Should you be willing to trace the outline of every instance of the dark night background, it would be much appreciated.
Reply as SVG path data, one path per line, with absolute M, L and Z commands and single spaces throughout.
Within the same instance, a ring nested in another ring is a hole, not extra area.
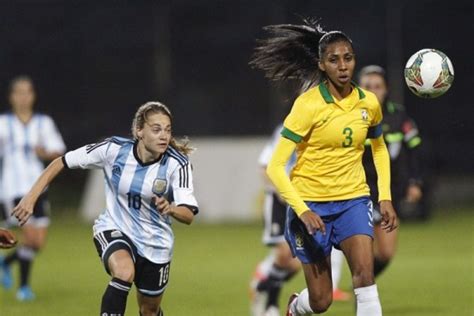
M 472 51 L 468 45 L 473 33 L 472 2 L 459 0 L 383 1 L 252 1 L 248 0 L 230 1 L 100 1 L 19 1 L 0 1 L 0 90 L 3 94 L 0 110 L 7 111 L 6 92 L 8 80 L 19 74 L 30 74 L 35 81 L 38 93 L 37 110 L 49 113 L 56 121 L 70 149 L 109 135 L 127 135 L 133 114 L 137 106 L 149 100 L 159 100 L 170 106 L 175 116 L 174 130 L 177 134 L 190 136 L 267 135 L 282 117 L 291 101 L 280 88 L 268 83 L 260 73 L 249 68 L 247 64 L 257 37 L 262 36 L 262 25 L 299 22 L 297 15 L 321 17 L 325 30 L 340 29 L 353 38 L 359 67 L 376 63 L 388 68 L 395 100 L 404 103 L 418 124 L 424 138 L 424 159 L 439 173 L 465 174 L 474 172 L 473 105 L 468 93 L 472 83 Z M 453 87 L 442 97 L 432 100 L 419 99 L 411 94 L 403 83 L 403 66 L 410 55 L 422 48 L 436 48 L 447 54 L 453 62 L 456 76 Z

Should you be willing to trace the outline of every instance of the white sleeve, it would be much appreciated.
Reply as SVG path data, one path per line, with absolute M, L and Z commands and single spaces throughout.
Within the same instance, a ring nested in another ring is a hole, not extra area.
M 263 167 L 266 167 L 268 164 L 271 158 L 273 151 L 273 147 L 271 142 L 267 142 L 267 143 L 261 153 L 258 160 L 258 164 Z
M 84 146 L 72 151 L 67 152 L 63 157 L 63 162 L 67 168 L 74 169 L 80 168 L 81 169 L 99 169 L 104 167 L 107 161 L 107 156 L 111 143 L 108 138 L 102 142 L 91 144 Z
M 60 133 L 52 118 L 46 115 L 42 115 L 40 118 L 41 122 L 41 130 L 40 132 L 41 138 L 39 142 L 39 145 L 45 148 L 46 151 L 52 153 L 64 153 L 66 149 L 64 142 Z
M 265 167 L 267 166 L 271 158 L 274 151 L 275 147 L 278 142 L 283 125 L 281 124 L 275 128 L 270 140 L 268 141 L 260 155 L 258 161 L 259 165 Z
M 174 203 L 178 206 L 185 206 L 189 208 L 195 215 L 198 213 L 198 205 L 196 200 L 194 196 L 193 187 L 192 167 L 189 162 L 184 165 L 179 165 L 173 172 L 170 179 L 171 181 L 171 186 L 173 193 Z
M 0 115 L 0 156 L 4 154 L 3 153 L 4 147 L 6 143 L 7 131 L 7 126 L 6 115 L 2 115 L 4 114 Z

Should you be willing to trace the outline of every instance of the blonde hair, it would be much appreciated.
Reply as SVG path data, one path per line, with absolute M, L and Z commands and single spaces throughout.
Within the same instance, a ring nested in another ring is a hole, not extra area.
M 149 113 L 160 113 L 165 115 L 169 117 L 170 121 L 172 121 L 172 116 L 171 112 L 167 106 L 159 102 L 155 101 L 150 101 L 140 106 L 135 114 L 132 124 L 131 130 L 134 140 L 138 141 L 139 139 L 137 134 L 137 130 L 143 129 L 145 123 L 147 119 Z M 183 154 L 187 156 L 195 150 L 189 146 L 189 139 L 186 137 L 179 141 L 172 137 L 169 145 Z

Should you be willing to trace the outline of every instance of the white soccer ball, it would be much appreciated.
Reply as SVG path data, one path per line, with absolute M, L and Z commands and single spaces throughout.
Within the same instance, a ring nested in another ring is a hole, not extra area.
M 404 74 L 406 83 L 410 90 L 417 96 L 425 98 L 435 98 L 445 93 L 452 85 L 454 78 L 454 68 L 449 58 L 442 52 L 435 49 L 422 49 L 411 56 L 407 62 L 405 67 Z

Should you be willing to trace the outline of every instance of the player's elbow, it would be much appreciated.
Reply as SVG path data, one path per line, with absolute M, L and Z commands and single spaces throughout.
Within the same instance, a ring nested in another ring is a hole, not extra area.
M 194 219 L 194 212 L 191 210 L 186 209 L 184 213 L 184 216 L 182 216 L 181 221 L 182 223 L 187 225 L 191 225 Z
M 182 223 L 186 224 L 187 225 L 191 225 L 194 219 L 194 216 L 191 215 L 191 216 L 184 218 Z
M 278 172 L 278 167 L 273 163 L 271 162 L 267 165 L 266 170 L 266 174 L 272 183 L 276 182 L 273 180 L 275 179 Z

